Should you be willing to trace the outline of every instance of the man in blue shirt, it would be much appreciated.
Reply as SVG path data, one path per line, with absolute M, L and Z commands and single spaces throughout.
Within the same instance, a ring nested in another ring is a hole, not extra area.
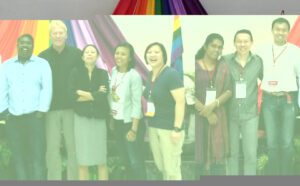
M 21 180 L 33 179 L 34 180 L 40 180 L 45 179 L 45 131 L 43 119 L 43 114 L 49 110 L 52 94 L 52 76 L 50 67 L 47 61 L 41 58 L 34 56 L 32 56 L 34 43 L 32 35 L 24 34 L 18 38 L 17 43 L 18 55 L 8 60 L 1 65 L 0 86 L 0 112 L 7 121 L 5 128 L 12 155 L 12 160 L 15 167 L 16 179 Z

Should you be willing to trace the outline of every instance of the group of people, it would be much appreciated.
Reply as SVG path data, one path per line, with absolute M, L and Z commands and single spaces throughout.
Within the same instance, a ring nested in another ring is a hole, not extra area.
M 196 136 L 195 153 L 198 175 L 256 175 L 257 163 L 258 126 L 261 116 L 265 125 L 268 156 L 268 175 L 293 175 L 293 141 L 296 113 L 298 108 L 297 97 L 299 71 L 300 65 L 300 48 L 286 41 L 290 30 L 290 23 L 284 18 L 278 18 L 273 21 L 271 28 L 273 36 L 273 42 L 259 48 L 256 55 L 250 50 L 254 40 L 251 31 L 246 29 L 239 30 L 235 33 L 233 43 L 236 49 L 232 54 L 221 56 L 224 40 L 221 35 L 214 33 L 209 35 L 201 49 L 196 53 L 195 60 L 196 75 L 195 82 Z M 243 155 L 243 169 L 241 174 L 239 169 L 240 149 L 240 144 Z M 259 98 L 259 85 L 262 91 L 262 104 Z
M 164 180 L 182 180 L 181 155 L 185 135 L 183 123 L 185 110 L 185 90 L 182 78 L 177 71 L 167 66 L 167 53 L 164 46 L 157 42 L 148 45 L 144 54 L 144 60 L 152 69 L 147 78 L 143 90 L 143 81 L 140 75 L 135 69 L 135 54 L 133 46 L 126 42 L 118 44 L 114 51 L 115 66 L 109 76 L 107 71 L 97 68 L 96 61 L 101 56 L 95 45 L 86 45 L 82 50 L 67 45 L 67 28 L 63 21 L 53 20 L 50 24 L 50 37 L 53 44 L 37 56 L 33 56 L 34 40 L 30 34 L 21 35 L 17 41 L 17 55 L 0 65 L 0 119 L 6 120 L 5 129 L 12 155 L 12 161 L 15 168 L 16 179 L 62 180 L 62 167 L 61 146 L 63 140 L 67 156 L 67 180 L 89 180 L 89 166 L 98 166 L 98 179 L 108 181 L 107 156 L 107 126 L 113 131 L 122 171 L 126 174 L 127 179 L 146 180 L 146 172 L 141 147 L 147 122 L 149 142 L 155 163 Z M 285 18 L 279 18 L 273 21 L 271 29 L 274 41 L 259 50 L 258 55 L 250 51 L 254 40 L 250 30 L 244 29 L 237 31 L 233 41 L 236 51 L 221 57 L 225 39 L 220 34 L 214 33 L 208 35 L 203 45 L 195 55 L 195 87 L 194 108 L 196 112 L 195 133 L 195 161 L 197 176 L 208 175 L 239 175 L 239 153 L 241 143 L 244 160 L 243 175 L 256 175 L 257 147 L 257 132 L 261 114 L 265 123 L 269 159 L 268 166 L 271 175 L 292 175 L 293 145 L 293 134 L 297 109 L 297 77 L 300 72 L 300 49 L 286 41 L 291 26 Z M 261 113 L 259 112 L 258 89 L 260 83 L 263 92 Z
M 114 52 L 114 58 L 115 66 L 112 70 L 110 78 L 107 71 L 96 67 L 96 63 L 100 53 L 95 45 L 87 45 L 81 50 L 67 45 L 67 28 L 63 21 L 54 20 L 50 22 L 50 36 L 52 45 L 37 56 L 33 56 L 34 40 L 30 34 L 21 35 L 17 41 L 17 56 L 9 59 L 0 65 L 0 120 L 5 120 L 5 131 L 12 154 L 12 162 L 14 166 L 16 179 L 21 180 L 62 180 L 62 144 L 64 144 L 66 152 L 67 180 L 89 180 L 89 166 L 98 166 L 98 180 L 108 180 L 107 157 L 107 125 L 113 132 L 120 161 L 120 168 L 126 175 L 126 179 L 137 180 L 146 180 L 146 174 L 143 156 L 140 147 L 144 139 L 145 129 L 144 115 L 146 115 L 149 128 L 149 139 L 155 162 L 165 180 L 181 180 L 180 162 L 184 136 L 182 125 L 184 116 L 185 102 L 183 83 L 179 73 L 166 65 L 167 59 L 167 53 L 165 47 L 160 43 L 152 43 L 145 50 L 145 61 L 152 69 L 146 81 L 144 91 L 142 77 L 135 69 L 135 54 L 133 46 L 126 42 L 117 45 Z M 148 102 L 143 110 L 142 97 Z

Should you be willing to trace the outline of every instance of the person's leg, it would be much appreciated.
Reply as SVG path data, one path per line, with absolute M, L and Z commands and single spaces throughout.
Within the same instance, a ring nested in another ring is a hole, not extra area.
M 266 132 L 267 141 L 268 155 L 268 173 L 271 175 L 278 175 L 280 167 L 279 166 L 280 162 L 279 153 L 279 129 L 280 117 L 279 119 L 280 112 L 278 112 L 278 110 L 280 111 L 279 105 L 277 104 L 279 98 L 277 97 L 264 94 L 263 99 L 262 110 L 263 108 L 263 114 Z
M 149 141 L 150 145 L 154 160 L 155 164 L 160 172 L 164 175 L 162 176 L 165 177 L 165 171 L 163 159 L 161 145 L 161 143 L 158 132 L 159 129 L 153 128 L 154 127 L 150 127 L 148 128 L 149 136 Z
M 87 166 L 81 165 L 77 166 L 80 168 L 78 170 L 79 180 L 89 180 L 89 167 Z
M 244 122 L 243 123 L 241 127 L 242 135 L 242 143 L 244 158 L 244 175 L 256 175 L 257 155 L 257 145 L 258 141 L 257 134 L 259 120 L 258 116 Z
M 46 115 L 46 155 L 47 175 L 47 179 L 50 180 L 61 180 L 62 178 L 62 170 L 61 165 L 62 167 L 62 162 L 60 153 L 61 137 L 61 114 L 57 111 L 49 111 Z
M 126 149 L 129 161 L 130 171 L 131 169 L 131 175 L 130 179 L 137 180 L 146 180 L 146 174 L 145 167 L 143 159 L 143 151 L 141 151 L 141 147 L 138 145 L 140 145 L 142 140 L 143 140 L 143 135 L 139 133 L 143 133 L 144 135 L 144 127 L 146 126 L 140 125 L 137 132 L 136 136 L 136 140 L 133 142 L 131 142 L 125 139 L 126 143 Z M 131 123 L 127 123 L 125 129 L 126 133 L 128 133 L 131 128 L 132 124 Z
M 120 159 L 120 168 L 122 172 L 120 173 L 125 174 L 120 176 L 124 177 L 126 173 L 127 178 L 129 176 L 128 171 L 129 161 L 127 153 L 126 145 L 125 130 L 125 125 L 122 120 L 114 120 L 114 136 L 115 136 L 117 152 Z M 123 178 L 118 178 L 121 179 Z
M 185 134 L 184 131 L 181 131 L 182 138 L 175 145 L 171 140 L 171 130 L 168 130 L 158 129 L 159 139 L 160 137 L 160 143 L 165 171 L 166 176 L 165 177 L 166 180 L 182 180 L 181 169 L 181 156 L 183 143 Z
M 28 123 L 27 123 L 30 130 L 28 132 L 29 144 L 30 152 L 29 156 L 30 156 L 33 168 L 33 170 L 32 179 L 37 180 L 45 180 L 46 177 L 45 172 L 45 127 L 44 118 L 37 118 L 35 114 L 31 114 L 28 118 Z
M 74 112 L 71 110 L 64 110 L 62 111 L 63 115 L 62 120 L 63 130 L 63 134 L 65 142 L 65 146 L 67 153 L 67 179 L 70 180 L 77 180 L 78 178 L 78 171 L 77 173 L 78 168 L 76 156 L 75 142 L 74 131 Z
M 229 167 L 229 175 L 239 175 L 239 161 L 240 149 L 239 151 L 240 145 L 240 124 L 238 120 L 232 120 L 234 119 L 230 120 L 229 121 L 229 131 L 230 147 L 230 151 L 229 164 L 228 169 Z
M 293 159 L 293 139 L 294 135 L 295 119 L 296 116 L 294 104 L 283 101 L 282 114 L 281 127 L 280 131 L 281 135 L 280 142 L 281 158 L 282 158 L 280 162 L 281 164 L 281 174 L 284 175 L 292 175 Z
M 11 150 L 12 156 L 12 162 L 14 166 L 16 179 L 19 180 L 27 180 L 28 178 L 28 173 L 27 169 L 28 163 L 25 156 L 26 152 L 25 147 L 26 149 L 26 145 L 24 145 L 25 140 L 24 131 L 24 123 L 20 123 L 22 120 L 18 117 L 14 116 L 10 116 L 5 126 L 5 130 L 10 150 Z
M 102 165 L 98 165 L 98 179 L 101 180 L 108 180 L 108 173 L 106 164 L 100 164 Z

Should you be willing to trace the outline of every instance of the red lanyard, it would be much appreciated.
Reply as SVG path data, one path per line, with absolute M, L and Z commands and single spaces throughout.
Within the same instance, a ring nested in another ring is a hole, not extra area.
M 283 53 L 286 49 L 287 48 L 287 44 L 284 49 L 275 57 L 274 51 L 274 47 L 272 45 L 273 62 L 273 65 L 274 67 L 277 60 Z
M 213 71 L 210 72 L 207 67 L 204 61 L 202 61 L 203 65 L 205 69 L 203 70 L 206 70 L 208 78 L 209 78 L 210 82 L 210 88 L 213 88 L 214 86 L 214 82 L 213 81 L 216 71 L 216 64 L 215 66 L 213 70 Z
M 151 98 L 152 91 L 155 83 L 157 79 L 163 70 L 165 66 L 165 65 L 161 67 L 157 75 L 153 81 L 152 82 L 152 77 L 153 73 L 151 76 L 151 85 L 149 95 Z

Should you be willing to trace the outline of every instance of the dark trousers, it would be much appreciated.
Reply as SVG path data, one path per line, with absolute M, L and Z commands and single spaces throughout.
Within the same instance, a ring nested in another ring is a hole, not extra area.
M 262 108 L 267 137 L 268 155 L 269 159 L 268 164 L 269 175 L 288 175 L 292 174 L 293 146 L 293 141 L 295 121 L 296 106 L 295 99 L 295 95 L 291 94 L 287 95 L 277 96 L 271 95 L 267 93 L 264 93 L 263 98 L 263 103 Z
M 126 171 L 128 179 L 133 180 L 146 180 L 146 174 L 144 162 L 144 150 L 143 152 L 142 147 L 144 140 L 145 127 L 144 123 L 140 123 L 138 129 L 136 140 L 133 142 L 128 141 L 126 137 L 128 133 L 132 126 L 132 123 L 124 123 L 123 120 L 114 120 L 116 145 L 118 150 L 118 154 L 121 160 L 121 164 L 126 168 L 125 172 Z
M 10 116 L 7 123 L 5 127 L 7 138 L 12 154 L 12 162 L 15 169 L 16 179 L 21 180 L 45 180 L 45 132 L 44 123 L 42 118 L 38 118 L 35 113 L 19 116 Z

